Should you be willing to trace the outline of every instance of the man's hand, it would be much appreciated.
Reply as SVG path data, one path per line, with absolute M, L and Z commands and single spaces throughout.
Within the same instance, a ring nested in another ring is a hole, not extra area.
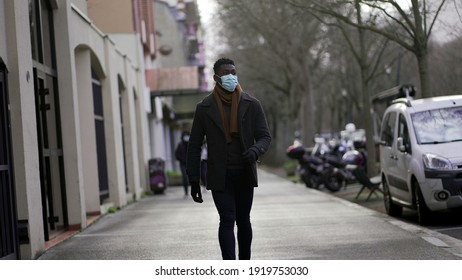
M 257 161 L 258 157 L 256 153 L 256 152 L 251 149 L 248 150 L 242 154 L 242 156 L 243 160 L 251 165 L 255 163 Z
M 201 192 L 201 188 L 199 182 L 190 182 L 191 186 L 191 195 L 194 201 L 198 203 L 202 203 L 203 201 Z

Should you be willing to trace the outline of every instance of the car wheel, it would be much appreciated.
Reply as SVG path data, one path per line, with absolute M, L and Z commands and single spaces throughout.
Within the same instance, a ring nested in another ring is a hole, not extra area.
M 395 204 L 392 200 L 391 194 L 386 180 L 384 178 L 382 181 L 384 203 L 385 209 L 387 214 L 390 216 L 397 217 L 402 215 L 403 210 L 402 206 Z
M 431 219 L 431 212 L 427 206 L 424 200 L 422 192 L 418 183 L 416 182 L 415 181 L 414 191 L 415 205 L 417 213 L 418 221 L 419 225 L 427 225 L 430 223 Z

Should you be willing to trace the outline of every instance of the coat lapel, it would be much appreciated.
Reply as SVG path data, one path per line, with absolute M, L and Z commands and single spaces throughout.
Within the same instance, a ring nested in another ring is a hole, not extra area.
M 216 104 L 215 103 L 212 95 L 210 95 L 204 100 L 203 105 L 207 107 L 206 112 L 206 113 L 211 120 L 219 127 L 223 134 L 225 134 L 222 120 Z
M 238 109 L 238 122 L 240 126 L 242 122 L 245 114 L 250 104 L 248 95 L 247 95 L 244 91 L 241 96 L 241 98 Z

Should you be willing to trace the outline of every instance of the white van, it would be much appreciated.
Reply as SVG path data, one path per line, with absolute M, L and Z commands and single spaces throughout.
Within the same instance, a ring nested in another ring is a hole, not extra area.
M 412 208 L 417 211 L 419 224 L 428 224 L 432 211 L 443 211 L 462 207 L 462 95 L 455 95 L 414 100 L 402 98 L 394 100 L 390 106 L 386 109 L 381 126 L 380 141 L 380 159 L 385 208 L 390 216 L 400 216 L 404 207 Z

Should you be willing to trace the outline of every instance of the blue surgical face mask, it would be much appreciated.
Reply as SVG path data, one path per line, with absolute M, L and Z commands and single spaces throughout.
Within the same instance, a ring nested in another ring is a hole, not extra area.
M 237 75 L 229 74 L 221 77 L 221 86 L 226 90 L 233 93 L 238 83 Z

